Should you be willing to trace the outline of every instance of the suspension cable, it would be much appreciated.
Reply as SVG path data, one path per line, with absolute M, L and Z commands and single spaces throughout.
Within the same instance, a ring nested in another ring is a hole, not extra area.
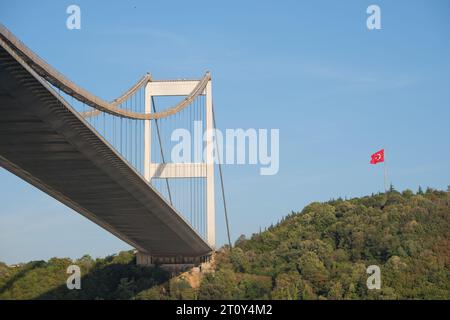
M 165 164 L 166 163 L 162 146 L 162 142 L 158 123 L 158 119 L 154 119 L 157 132 L 158 139 L 160 148 L 161 158 L 163 164 Z M 168 197 L 171 205 L 173 205 L 172 200 L 170 188 L 168 178 L 165 178 L 166 182 L 166 185 L 168 193 Z M 153 95 L 151 98 L 153 112 L 157 113 Z
M 221 190 L 224 209 L 225 221 L 226 223 L 227 235 L 230 248 L 230 252 L 232 250 L 232 246 L 231 242 L 230 233 L 229 223 L 227 209 L 225 194 L 222 170 L 221 159 L 220 151 L 218 147 L 217 138 L 214 138 L 218 157 L 218 163 L 219 173 L 221 184 Z M 214 106 L 212 102 L 212 113 L 214 129 L 217 129 L 216 124 L 214 110 Z

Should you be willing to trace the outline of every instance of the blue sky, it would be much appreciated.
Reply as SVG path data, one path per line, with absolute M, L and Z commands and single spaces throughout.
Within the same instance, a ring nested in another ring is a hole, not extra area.
M 419 185 L 445 189 L 450 183 L 450 26 L 448 1 L 359 1 L 36 1 L 0 1 L 0 21 L 33 50 L 73 81 L 107 100 L 115 98 L 147 71 L 159 79 L 200 77 L 207 69 L 212 72 L 215 109 L 219 128 L 280 128 L 280 172 L 274 176 L 260 176 L 258 166 L 226 166 L 224 170 L 233 240 L 241 234 L 249 235 L 313 201 L 323 201 L 331 198 L 360 196 L 380 191 L 383 186 L 383 166 L 369 166 L 370 154 L 385 146 L 390 179 L 397 189 L 416 189 Z M 11 263 L 58 256 L 79 257 L 86 253 L 95 257 L 114 253 L 130 247 L 96 225 L 4 170 L 0 168 L 0 261 Z M 66 9 L 71 3 L 81 6 L 82 20 L 81 30 L 69 30 L 65 27 Z M 371 4 L 380 5 L 382 30 L 369 31 L 366 27 L 366 8 Z M 219 244 L 226 241 L 223 219 L 220 215 L 217 222 Z

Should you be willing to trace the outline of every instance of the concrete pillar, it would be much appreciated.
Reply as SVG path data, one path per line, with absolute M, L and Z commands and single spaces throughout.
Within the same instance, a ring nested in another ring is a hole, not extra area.
M 151 128 L 151 120 L 144 120 L 144 173 L 144 177 L 149 183 L 151 179 L 150 174 L 151 152 L 152 131 Z M 144 96 L 145 100 L 144 103 L 145 109 L 145 113 L 152 113 L 152 103 L 151 98 L 152 98 L 150 90 L 150 82 L 148 82 L 145 87 L 145 91 Z
M 206 180 L 206 201 L 207 215 L 206 219 L 207 225 L 207 241 L 211 247 L 215 248 L 215 203 L 214 180 L 214 160 L 213 153 L 214 147 L 213 132 L 214 126 L 212 104 L 212 90 L 211 79 L 206 86 L 206 149 Z

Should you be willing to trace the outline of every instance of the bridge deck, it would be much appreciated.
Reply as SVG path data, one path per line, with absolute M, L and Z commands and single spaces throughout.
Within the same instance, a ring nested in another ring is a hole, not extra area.
M 213 250 L 188 223 L 98 134 L 92 130 L 87 122 L 73 110 L 71 106 L 58 96 L 50 86 L 42 79 L 2 42 L 0 48 L 0 164 L 5 168 L 73 209 L 104 228 L 139 250 L 152 255 L 168 257 L 172 256 L 197 257 L 209 254 Z

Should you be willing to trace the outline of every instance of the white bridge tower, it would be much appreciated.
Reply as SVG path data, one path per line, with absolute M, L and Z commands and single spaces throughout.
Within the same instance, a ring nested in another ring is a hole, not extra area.
M 209 245 L 213 248 L 215 247 L 215 204 L 214 181 L 214 167 L 213 146 L 214 142 L 213 137 L 214 122 L 213 115 L 211 78 L 201 94 L 205 96 L 205 134 L 205 147 L 205 158 L 203 162 L 193 163 L 174 163 L 170 162 L 162 163 L 153 163 L 151 154 L 152 134 L 152 120 L 145 120 L 144 129 L 144 178 L 151 183 L 152 179 L 197 178 L 202 178 L 206 179 L 206 239 Z M 194 89 L 198 85 L 200 80 L 175 80 L 171 81 L 151 81 L 146 84 L 145 91 L 145 113 L 152 113 L 153 107 L 152 103 L 153 97 L 162 96 L 188 96 Z

